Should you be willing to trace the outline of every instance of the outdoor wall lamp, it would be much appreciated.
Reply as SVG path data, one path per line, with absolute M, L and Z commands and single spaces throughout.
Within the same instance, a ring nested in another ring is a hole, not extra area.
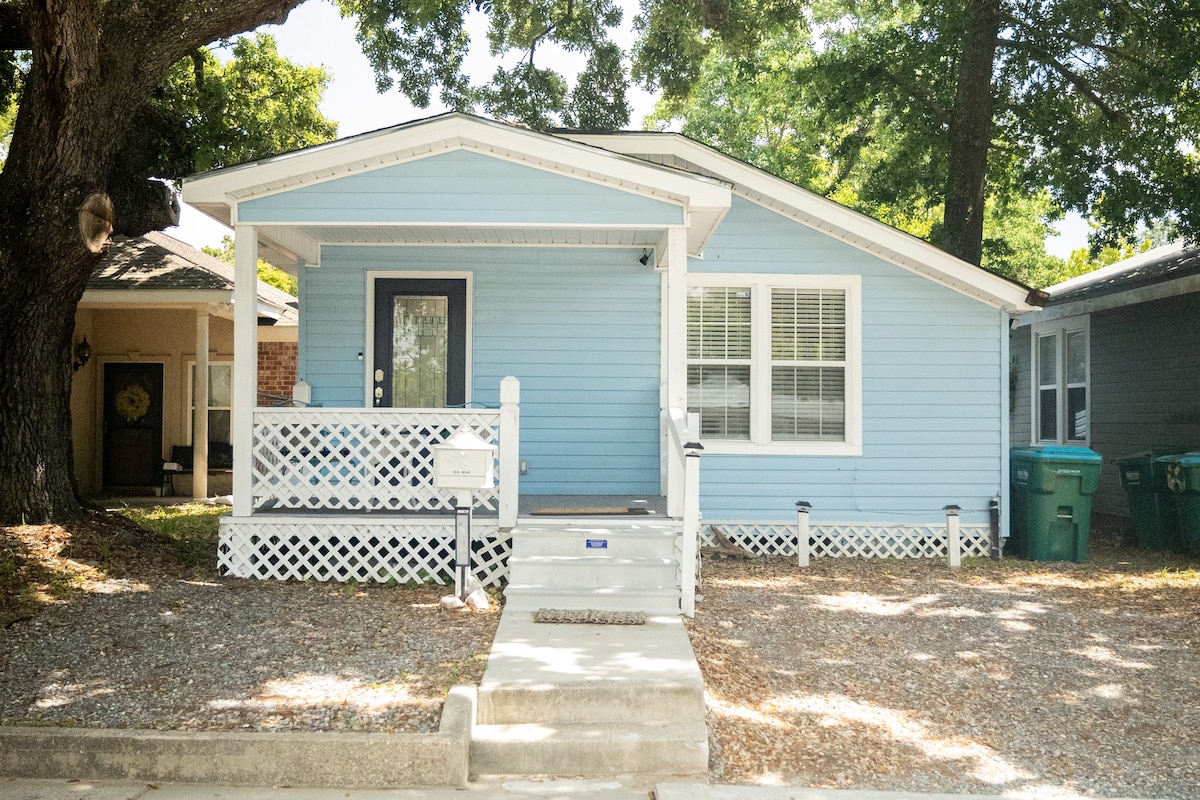
M 650 252 L 648 249 L 644 249 L 643 254 L 638 260 L 643 266 L 647 265 L 650 259 Z
M 92 348 L 85 335 L 82 341 L 77 344 L 75 348 L 75 356 L 74 371 L 77 371 L 86 365 L 90 359 L 92 354 Z

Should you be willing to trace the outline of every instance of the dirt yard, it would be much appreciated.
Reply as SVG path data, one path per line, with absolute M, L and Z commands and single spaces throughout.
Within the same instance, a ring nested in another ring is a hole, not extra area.
M 1200 566 L 1177 557 L 1094 544 L 1088 565 L 971 560 L 956 572 L 937 562 L 820 559 L 805 571 L 786 561 L 705 560 L 702 599 L 690 631 L 707 683 L 713 782 L 1073 798 L 1082 796 L 1196 799 L 1200 793 Z M 446 689 L 481 677 L 499 613 L 443 612 L 436 605 L 444 589 L 237 580 L 215 576 L 215 512 L 200 509 L 174 513 L 157 533 L 102 514 L 68 530 L 57 526 L 0 528 L 0 724 L 183 729 L 420 731 L 434 728 Z M 137 518 L 155 526 L 155 512 Z
M 712 779 L 716 782 L 781 784 L 811 787 L 1075 797 L 1200 797 L 1200 573 L 1180 558 L 1098 546 L 1089 565 L 971 560 L 958 572 L 934 562 L 821 560 L 805 571 L 786 561 L 706 561 L 702 602 L 690 630 L 708 692 Z

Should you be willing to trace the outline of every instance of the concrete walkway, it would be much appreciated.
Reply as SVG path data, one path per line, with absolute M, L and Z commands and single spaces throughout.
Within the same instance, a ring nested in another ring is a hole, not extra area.
M 703 775 L 707 769 L 707 735 L 702 677 L 680 617 L 650 617 L 645 625 L 535 623 L 531 612 L 504 608 L 479 690 L 476 723 L 471 733 L 470 770 L 473 775 L 514 774 L 539 775 L 609 775 L 622 772 L 646 775 Z
M 600 779 L 531 780 L 520 778 L 499 778 L 476 781 L 461 789 L 405 790 L 360 790 L 227 787 L 211 785 L 149 785 L 144 783 L 80 782 L 0 779 L 0 796 L 7 800 L 458 800 L 646 800 L 651 797 L 661 800 L 1013 800 L 1012 796 L 931 794 L 748 786 L 712 786 L 702 783 L 662 782 L 655 784 L 638 783 L 626 776 Z M 1022 793 L 1021 800 L 1039 800 L 1039 795 Z M 1045 794 L 1046 800 L 1064 798 L 1061 793 Z

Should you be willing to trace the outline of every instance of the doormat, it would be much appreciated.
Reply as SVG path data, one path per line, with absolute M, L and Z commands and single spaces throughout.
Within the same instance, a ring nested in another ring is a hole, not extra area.
M 533 508 L 529 513 L 533 516 L 632 516 L 646 515 L 650 513 L 647 509 L 641 508 L 606 507 L 557 507 L 553 508 Z
M 534 613 L 533 619 L 534 623 L 552 623 L 556 624 L 565 623 L 590 624 L 635 625 L 646 625 L 646 615 L 642 612 L 596 610 L 597 609 L 563 609 L 541 608 Z

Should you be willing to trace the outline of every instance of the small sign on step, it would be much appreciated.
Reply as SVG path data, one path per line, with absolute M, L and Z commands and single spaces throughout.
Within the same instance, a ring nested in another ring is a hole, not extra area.
M 586 539 L 586 549 L 608 549 L 608 539 Z

